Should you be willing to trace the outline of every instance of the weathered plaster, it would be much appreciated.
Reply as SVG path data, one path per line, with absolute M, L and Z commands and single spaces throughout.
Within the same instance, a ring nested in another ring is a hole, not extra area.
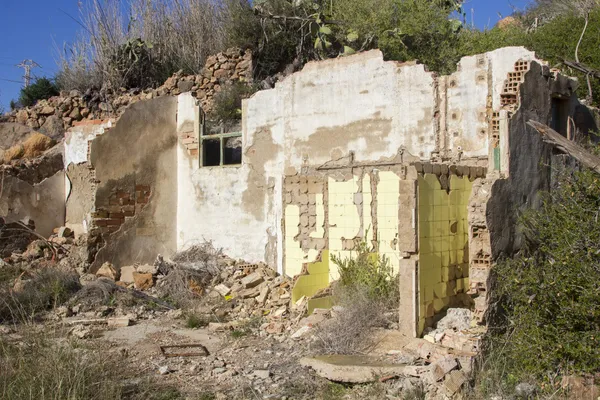
M 113 125 L 111 121 L 97 121 L 97 123 L 82 124 L 69 129 L 65 134 L 64 147 L 64 166 L 66 170 L 71 163 L 76 164 L 84 163 L 88 161 L 88 155 L 90 142 L 97 136 L 102 134 Z
M 23 220 L 28 218 L 34 221 L 36 233 L 49 238 L 55 228 L 63 225 L 65 216 L 64 192 L 65 176 L 63 170 L 37 184 L 31 184 L 12 176 L 3 176 L 0 194 L 0 215 L 9 223 Z
M 120 267 L 137 262 L 152 262 L 157 252 L 168 256 L 176 251 L 177 193 L 177 139 L 176 124 L 177 98 L 162 97 L 152 100 L 139 102 L 130 106 L 113 128 L 93 140 L 91 144 L 90 162 L 95 171 L 95 177 L 97 184 L 95 200 L 95 211 L 105 210 L 113 213 L 112 207 L 122 207 L 117 204 L 110 204 L 123 193 L 127 194 L 127 198 L 135 199 L 135 215 L 123 218 L 124 223 L 115 231 L 104 234 L 106 244 L 97 254 L 92 270 L 98 267 L 107 260 Z M 118 218 L 111 215 L 109 221 Z M 117 211 L 121 219 L 123 213 Z

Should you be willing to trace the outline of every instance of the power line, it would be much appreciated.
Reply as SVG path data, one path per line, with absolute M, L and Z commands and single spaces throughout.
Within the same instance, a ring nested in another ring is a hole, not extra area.
M 31 78 L 31 69 L 36 67 L 40 67 L 41 66 L 34 61 L 30 59 L 25 59 L 27 60 L 24 60 L 19 64 L 16 66 L 23 68 L 25 72 L 24 77 L 23 75 L 24 80 L 24 84 L 25 88 L 29 86 Z
M 5 81 L 10 82 L 17 83 L 21 84 L 23 82 L 9 79 L 0 78 L 1 81 Z

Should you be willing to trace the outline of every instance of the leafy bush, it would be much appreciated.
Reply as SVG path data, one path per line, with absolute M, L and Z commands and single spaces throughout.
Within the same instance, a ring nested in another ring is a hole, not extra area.
M 562 67 L 569 74 L 578 78 L 580 82 L 578 93 L 579 98 L 586 98 L 589 94 L 585 75 L 577 71 L 567 69 L 562 64 L 562 60 L 575 60 L 577 46 L 585 25 L 585 18 L 580 14 L 568 11 L 554 15 L 552 19 L 534 29 L 530 28 L 526 22 L 530 18 L 527 14 L 522 16 L 521 20 L 525 22 L 502 28 L 495 28 L 487 31 L 469 30 L 463 31 L 460 36 L 458 53 L 462 56 L 478 54 L 507 46 L 523 46 L 535 52 L 538 57 L 547 61 L 552 66 Z M 600 69 L 600 54 L 597 50 L 600 45 L 600 37 L 596 34 L 600 28 L 600 7 L 596 7 L 589 14 L 589 25 L 578 49 L 579 60 L 593 69 Z M 591 82 L 594 106 L 600 104 L 600 81 L 592 78 Z
M 34 83 L 22 89 L 20 94 L 19 103 L 23 106 L 31 106 L 35 104 L 38 100 L 47 99 L 53 96 L 57 96 L 59 93 L 58 87 L 50 80 L 44 77 L 36 79 Z
M 458 35 L 461 26 L 460 22 L 450 17 L 451 13 L 460 8 L 457 2 L 434 1 L 424 0 L 381 0 L 367 1 L 356 0 L 335 1 L 333 19 L 343 21 L 342 33 L 347 36 L 353 33 L 358 37 L 359 48 L 379 47 L 388 60 L 406 61 L 416 59 L 427 65 L 431 70 L 446 73 L 454 71 L 456 63 L 460 57 L 458 46 Z
M 220 92 L 216 93 L 213 99 L 213 109 L 209 115 L 209 119 L 220 122 L 231 122 L 240 120 L 242 115 L 242 100 L 249 97 L 257 91 L 257 88 L 242 82 L 237 82 L 223 87 Z
M 394 299 L 398 297 L 398 287 L 397 278 L 385 256 L 379 256 L 374 248 L 369 245 L 366 240 L 362 239 L 357 245 L 355 257 L 342 258 L 334 254 L 330 259 L 338 266 L 340 277 L 340 285 L 352 288 L 365 288 L 371 298 L 375 298 Z
M 589 171 L 570 173 L 563 178 L 559 189 L 547 196 L 540 210 L 526 213 L 522 219 L 523 231 L 528 243 L 522 255 L 499 263 L 494 269 L 496 286 L 494 292 L 498 306 L 494 315 L 498 325 L 491 338 L 492 356 L 503 365 L 503 375 L 515 379 L 532 376 L 542 380 L 574 372 L 600 372 L 600 279 L 600 227 L 598 220 L 600 205 L 600 178 Z

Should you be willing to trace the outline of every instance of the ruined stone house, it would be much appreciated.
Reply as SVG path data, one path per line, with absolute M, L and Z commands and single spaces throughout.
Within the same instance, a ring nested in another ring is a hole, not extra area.
M 526 123 L 530 119 L 545 123 L 565 135 L 590 129 L 590 115 L 574 96 L 577 82 L 554 71 L 524 48 L 512 47 L 462 59 L 453 75 L 439 76 L 416 63 L 385 62 L 379 50 L 309 64 L 276 85 L 275 89 L 260 91 L 244 102 L 241 127 L 216 130 L 206 125 L 198 102 L 189 93 L 134 103 L 117 122 L 98 121 L 73 127 L 66 135 L 63 175 L 19 191 L 39 199 L 23 207 L 15 218 L 41 209 L 78 232 L 102 231 L 105 243 L 95 257 L 95 269 L 107 260 L 118 266 L 152 261 L 158 252 L 166 256 L 207 238 L 234 258 L 264 263 L 291 277 L 299 275 L 293 291 L 293 300 L 314 295 L 339 276 L 330 256 L 350 257 L 358 241 L 368 240 L 399 274 L 401 288 L 400 327 L 407 335 L 419 335 L 448 307 L 473 307 L 480 322 L 484 320 L 487 284 L 491 263 L 503 253 L 510 254 L 521 246 L 515 220 L 520 209 L 537 206 L 540 191 L 550 188 L 553 152 Z M 326 306 L 328 298 L 311 299 L 309 307 Z M 38 212 L 34 219 L 47 218 Z

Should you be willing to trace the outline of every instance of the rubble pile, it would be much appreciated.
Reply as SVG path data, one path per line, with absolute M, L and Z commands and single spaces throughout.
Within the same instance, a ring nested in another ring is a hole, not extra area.
M 54 137 L 63 133 L 78 122 L 84 120 L 119 118 L 129 105 L 139 101 L 163 96 L 176 95 L 186 92 L 190 92 L 200 100 L 202 108 L 206 111 L 210 111 L 213 97 L 223 86 L 235 82 L 252 82 L 253 67 L 252 62 L 252 54 L 250 50 L 243 51 L 237 48 L 232 48 L 207 58 L 203 71 L 196 75 L 184 75 L 183 71 L 179 71 L 165 81 L 163 85 L 157 88 L 143 89 L 89 89 L 84 93 L 74 90 L 60 94 L 47 100 L 41 100 L 33 106 L 15 110 L 5 115 L 0 117 L 0 122 L 16 122 L 50 135 Z
M 172 261 L 165 261 L 160 256 L 153 265 L 136 265 L 117 268 L 109 263 L 103 264 L 96 273 L 97 277 L 107 278 L 115 281 L 118 286 L 146 292 L 157 297 L 172 298 L 183 292 L 199 300 L 203 300 L 201 304 L 208 306 L 203 311 L 215 316 L 217 321 L 209 323 L 210 331 L 227 331 L 236 329 L 251 319 L 260 320 L 265 316 L 265 322 L 260 325 L 261 334 L 281 335 L 292 330 L 294 323 L 293 318 L 303 314 L 306 308 L 306 300 L 302 299 L 295 305 L 291 301 L 292 280 L 278 274 L 264 264 L 250 264 L 220 255 L 217 261 L 218 267 L 210 272 L 205 269 L 196 269 L 186 268 Z
M 477 328 L 471 328 L 472 312 L 467 309 L 449 309 L 446 316 L 438 322 L 436 329 L 430 329 L 424 339 L 411 339 L 407 344 L 396 349 L 387 350 L 384 354 L 358 355 L 324 355 L 312 357 L 303 357 L 300 361 L 301 365 L 312 369 L 320 376 L 331 381 L 354 384 L 364 384 L 378 381 L 386 384 L 386 392 L 393 397 L 418 386 L 431 399 L 455 398 L 463 386 L 470 378 L 474 361 L 477 355 L 481 333 Z

